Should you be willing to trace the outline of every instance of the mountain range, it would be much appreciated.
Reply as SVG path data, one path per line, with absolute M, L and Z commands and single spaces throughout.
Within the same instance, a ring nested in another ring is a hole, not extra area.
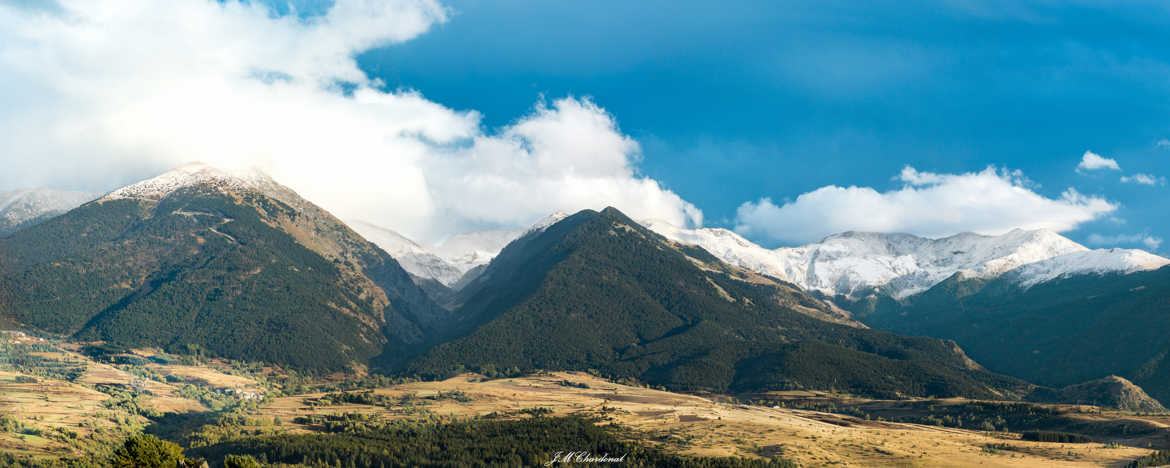
M 852 299 L 878 295 L 901 299 L 923 292 L 957 274 L 974 279 L 991 279 L 1006 275 L 1024 288 L 1060 278 L 1084 274 L 1127 273 L 1157 269 L 1170 263 L 1168 259 L 1139 250 L 1123 249 L 1089 249 L 1054 232 L 1046 230 L 1016 230 L 996 236 L 965 233 L 934 239 L 905 234 L 847 232 L 829 236 L 820 242 L 799 247 L 763 248 L 728 230 L 715 228 L 683 229 L 658 221 L 647 221 L 647 227 L 673 240 L 701 246 L 726 262 L 795 284 L 807 290 Z
M 1052 231 L 1017 229 L 1001 235 L 984 235 L 969 233 L 934 239 L 905 234 L 848 232 L 832 235 L 817 243 L 796 247 L 764 248 L 727 229 L 717 228 L 685 229 L 658 220 L 641 220 L 640 224 L 674 241 L 700 246 L 724 262 L 799 286 L 807 291 L 853 301 L 872 296 L 902 299 L 921 293 L 957 274 L 965 278 L 986 280 L 1005 276 L 1025 288 L 1057 279 L 1084 274 L 1128 273 L 1153 270 L 1170 264 L 1169 259 L 1136 249 L 1089 249 Z M 449 287 L 456 287 L 467 272 L 483 267 L 507 244 L 529 230 L 479 231 L 457 235 L 435 246 L 425 247 L 391 230 L 361 222 L 353 222 L 356 230 L 402 261 L 405 269 L 418 278 L 435 280 Z M 556 213 L 537 223 L 531 229 L 539 228 L 564 217 L 564 213 Z
M 989 398 L 1019 398 L 1033 388 L 1025 382 L 987 372 L 970 360 L 953 343 L 929 338 L 909 338 L 845 323 L 832 306 L 792 286 L 724 263 L 701 249 L 671 241 L 639 225 L 614 208 L 599 211 L 584 210 L 543 229 L 534 230 L 508 245 L 477 278 L 460 290 L 461 305 L 450 336 L 403 366 L 411 374 L 442 378 L 462 370 L 527 372 L 539 369 L 590 370 L 615 379 L 627 378 L 677 390 L 715 392 L 761 391 L 765 389 L 835 388 L 853 393 L 886 396 L 956 395 Z
M 112 192 L 58 215 L 47 210 L 0 239 L 0 320 L 74 338 L 272 363 L 313 372 L 379 372 L 439 378 L 464 370 L 507 376 L 540 369 L 585 371 L 684 391 L 730 393 L 791 389 L 827 389 L 878 397 L 947 396 L 1016 400 L 1064 400 L 1110 389 L 1116 396 L 1093 401 L 1139 401 L 1143 395 L 1124 376 L 1163 401 L 1170 400 L 1170 371 L 1160 365 L 1170 348 L 1166 258 L 1135 250 L 1085 248 L 1053 232 L 1016 230 L 1000 236 L 965 234 L 934 240 L 904 234 L 842 233 L 805 247 L 766 249 L 724 229 L 685 229 L 654 221 L 636 222 L 615 209 L 552 215 L 525 230 L 469 232 L 426 247 L 390 229 L 361 221 L 345 223 L 258 171 L 229 171 L 195 163 Z
M 1170 260 L 1141 250 L 1121 249 L 1089 249 L 1049 230 L 1015 230 L 996 237 L 967 233 L 934 240 L 910 235 L 849 232 L 830 236 L 821 242 L 794 248 L 765 249 L 726 229 L 683 229 L 655 221 L 645 225 L 669 238 L 704 248 L 725 261 L 777 279 L 791 282 L 849 311 L 850 317 L 872 327 L 904 334 L 954 339 L 973 359 L 996 371 L 1048 386 L 1067 386 L 1116 374 L 1129 379 L 1163 402 L 1170 402 L 1170 338 Z

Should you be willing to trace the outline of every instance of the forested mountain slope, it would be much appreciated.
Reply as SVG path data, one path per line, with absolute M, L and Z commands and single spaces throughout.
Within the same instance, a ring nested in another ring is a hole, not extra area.
M 418 289 L 395 260 L 325 212 L 258 172 L 232 173 L 201 165 L 191 165 L 119 190 L 41 224 L 0 240 L 0 316 L 43 330 L 135 346 L 157 346 L 180 351 L 202 349 L 211 354 L 231 358 L 278 363 L 306 369 L 332 370 L 364 365 L 371 357 L 422 341 L 445 314 Z
M 907 334 L 936 336 L 956 340 L 971 356 L 991 369 L 1045 385 L 1064 386 L 1115 374 L 1131 380 L 1164 404 L 1170 402 L 1170 363 L 1165 359 L 1170 351 L 1170 266 L 1153 271 L 1126 274 L 1078 275 L 1021 289 L 1010 277 L 989 281 L 954 277 L 921 294 L 899 301 L 861 304 L 851 307 L 860 319 L 875 327 Z
M 794 287 L 724 263 L 700 248 L 672 242 L 610 208 L 600 212 L 586 210 L 519 239 L 504 249 L 475 281 L 465 287 L 453 336 L 412 361 L 398 364 L 400 371 L 441 377 L 464 368 L 493 372 L 541 369 L 594 370 L 607 376 L 631 378 L 680 390 L 721 392 L 789 388 L 819 388 L 882 396 L 964 396 L 1016 399 L 1031 389 L 1025 382 L 984 371 L 951 342 L 929 338 L 914 338 L 852 326 L 841 311 Z

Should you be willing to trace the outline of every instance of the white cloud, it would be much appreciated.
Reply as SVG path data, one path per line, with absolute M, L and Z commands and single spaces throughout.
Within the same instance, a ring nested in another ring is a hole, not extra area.
M 1090 151 L 1085 151 L 1081 161 L 1077 167 L 1078 171 L 1113 170 L 1120 170 L 1120 166 L 1114 159 L 1103 157 Z
M 1164 240 L 1159 237 L 1151 236 L 1147 234 L 1131 234 L 1103 235 L 1095 233 L 1088 236 L 1087 243 L 1094 245 L 1107 246 L 1111 246 L 1129 244 L 1140 244 L 1151 250 L 1157 249 Z
M 1120 181 L 1124 183 L 1132 183 L 1151 186 L 1160 185 L 1165 185 L 1166 181 L 1165 177 L 1160 177 L 1148 174 L 1138 173 L 1131 176 L 1121 176 Z
M 385 91 L 356 66 L 354 53 L 415 38 L 446 18 L 448 12 L 434 0 L 338 0 L 325 15 L 308 18 L 282 17 L 255 3 L 205 1 L 137 2 L 114 0 L 60 0 L 57 12 L 0 4 L 0 120 L 0 188 L 45 185 L 109 188 L 110 181 L 128 183 L 194 160 L 223 166 L 257 166 L 341 217 L 357 217 L 388 226 L 424 241 L 477 226 L 521 226 L 552 211 L 615 206 L 640 218 L 662 218 L 678 224 L 701 224 L 701 212 L 677 195 L 637 172 L 639 145 L 621 133 L 611 115 L 588 100 L 568 98 L 537 106 L 531 114 L 495 133 L 483 130 L 478 112 L 453 110 L 408 90 Z M 357 86 L 344 95 L 339 81 Z
M 491 137 L 477 137 L 471 146 L 427 163 L 430 187 L 445 195 L 439 210 L 459 218 L 516 224 L 530 222 L 534 213 L 547 213 L 560 209 L 616 205 L 635 219 L 650 219 L 666 214 L 673 222 L 688 225 L 702 224 L 702 215 L 699 210 L 651 179 L 637 176 L 631 159 L 641 151 L 635 141 L 617 131 L 614 119 L 590 101 L 565 98 L 554 102 L 552 107 L 540 103 L 532 114 Z
M 736 231 L 783 243 L 804 243 L 816 241 L 830 234 L 845 231 L 904 232 L 934 237 L 966 232 L 997 234 L 1016 228 L 1067 231 L 1115 210 L 1117 205 L 1099 197 L 1083 195 L 1070 187 L 1058 198 L 1048 198 L 1035 192 L 1019 171 L 998 170 L 990 167 L 978 173 L 944 174 L 921 172 L 907 166 L 897 178 L 905 184 L 901 188 L 884 192 L 868 187 L 826 186 L 800 195 L 794 200 L 778 205 L 768 198 L 743 204 L 738 208 Z
M 1170 139 L 1166 139 L 1164 138 L 1157 141 L 1155 146 L 1158 148 L 1166 149 L 1170 149 Z

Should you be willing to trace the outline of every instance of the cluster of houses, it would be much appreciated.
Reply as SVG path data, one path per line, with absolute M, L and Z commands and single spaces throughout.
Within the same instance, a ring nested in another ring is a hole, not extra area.
M 248 391 L 232 388 L 220 388 L 215 391 L 220 394 L 235 396 L 237 399 L 244 400 L 262 400 L 264 397 L 264 392 Z
M 0 340 L 10 343 L 18 344 L 47 342 L 44 338 L 35 337 L 27 335 L 25 332 L 14 330 L 0 330 Z

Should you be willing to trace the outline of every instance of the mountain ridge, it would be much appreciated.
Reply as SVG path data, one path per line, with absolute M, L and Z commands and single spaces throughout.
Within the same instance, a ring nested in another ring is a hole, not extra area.
M 872 294 L 880 294 L 900 299 L 925 291 L 955 274 L 978 278 L 995 278 L 1012 272 L 1017 281 L 1026 287 L 1074 274 L 1148 271 L 1169 264 L 1170 260 L 1140 250 L 1124 249 L 1089 249 L 1051 231 L 1017 229 L 999 236 L 965 233 L 934 239 L 899 233 L 890 234 L 858 232 L 847 232 L 830 235 L 820 242 L 799 247 L 763 248 L 729 230 L 716 228 L 683 229 L 658 220 L 644 222 L 651 229 L 672 239 L 701 246 L 725 261 L 831 296 L 845 296 L 854 299 Z

